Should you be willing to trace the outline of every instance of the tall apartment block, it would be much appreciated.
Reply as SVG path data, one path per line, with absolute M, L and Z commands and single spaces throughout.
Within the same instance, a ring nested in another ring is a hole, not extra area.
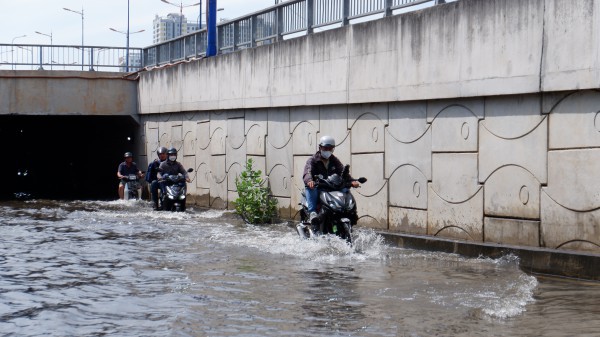
M 186 16 L 175 13 L 171 13 L 164 17 L 160 17 L 156 15 L 153 21 L 153 44 L 160 43 L 198 30 L 198 22 L 191 21 L 187 21 Z

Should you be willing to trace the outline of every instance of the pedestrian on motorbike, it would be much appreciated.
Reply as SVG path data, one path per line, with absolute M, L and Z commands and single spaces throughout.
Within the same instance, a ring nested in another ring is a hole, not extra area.
M 165 184 L 164 177 L 168 175 L 175 175 L 182 174 L 185 178 L 186 182 L 191 182 L 188 172 L 186 171 L 181 163 L 177 161 L 177 150 L 173 147 L 167 150 L 167 160 L 161 163 L 158 170 L 157 177 L 160 183 L 161 193 L 165 193 Z
M 344 168 L 344 166 L 338 158 L 333 154 L 336 144 L 334 138 L 326 135 L 321 137 L 319 143 L 319 149 L 312 157 L 308 159 L 304 168 L 303 179 L 305 186 L 305 192 L 308 208 L 309 220 L 312 224 L 317 215 L 316 211 L 319 198 L 319 189 L 315 186 L 314 177 L 318 175 L 322 175 L 324 180 L 331 175 L 335 174 L 342 175 Z M 358 181 L 352 181 L 352 187 L 359 187 L 360 185 Z
M 130 152 L 126 152 L 124 155 L 124 162 L 120 163 L 118 167 L 117 176 L 120 181 L 118 189 L 119 198 L 124 200 L 124 191 L 126 182 L 125 179 L 130 175 L 135 175 L 139 178 L 143 177 L 143 173 L 138 169 L 136 164 L 133 160 L 133 154 Z
M 159 197 L 158 193 L 159 187 L 158 176 L 157 176 L 159 168 L 161 163 L 167 160 L 167 151 L 168 151 L 166 147 L 160 147 L 156 152 L 157 154 L 157 158 L 149 164 L 146 174 L 145 180 L 149 183 L 150 192 L 154 210 L 160 210 L 159 203 Z

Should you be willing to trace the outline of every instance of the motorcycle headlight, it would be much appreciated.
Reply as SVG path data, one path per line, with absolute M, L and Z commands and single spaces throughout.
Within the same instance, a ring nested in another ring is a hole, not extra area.
M 181 200 L 183 200 L 187 197 L 186 196 L 182 194 L 183 195 L 179 196 L 180 201 Z

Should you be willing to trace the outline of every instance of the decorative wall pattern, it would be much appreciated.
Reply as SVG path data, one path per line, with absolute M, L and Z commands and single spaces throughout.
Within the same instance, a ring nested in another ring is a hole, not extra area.
M 192 202 L 204 207 L 231 208 L 236 196 L 235 179 L 242 170 L 247 159 L 251 158 L 268 179 L 273 195 L 278 199 L 281 218 L 298 218 L 299 193 L 303 189 L 302 172 L 305 162 L 316 150 L 319 137 L 326 134 L 334 136 L 338 144 L 335 153 L 343 162 L 351 164 L 353 177 L 366 176 L 369 182 L 353 192 L 358 202 L 359 225 L 388 230 L 485 242 L 600 252 L 600 90 L 477 98 L 367 104 L 290 107 L 147 115 L 142 116 L 147 158 L 153 158 L 157 146 L 177 147 L 184 165 L 195 169 L 189 191 Z

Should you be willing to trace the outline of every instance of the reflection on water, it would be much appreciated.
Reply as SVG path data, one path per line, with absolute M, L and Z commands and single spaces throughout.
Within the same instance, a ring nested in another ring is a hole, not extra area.
M 60 202 L 34 201 L 0 203 L 1 250 L 0 255 L 0 331 L 7 336 L 169 336 L 488 336 L 600 336 L 600 284 L 535 277 L 520 272 L 517 259 L 509 255 L 499 259 L 467 259 L 457 255 L 398 249 L 384 245 L 382 238 L 369 230 L 357 230 L 353 247 L 335 238 L 301 241 L 291 227 L 284 224 L 265 226 L 247 226 L 229 212 L 193 210 L 183 213 L 152 212 L 147 202 Z

